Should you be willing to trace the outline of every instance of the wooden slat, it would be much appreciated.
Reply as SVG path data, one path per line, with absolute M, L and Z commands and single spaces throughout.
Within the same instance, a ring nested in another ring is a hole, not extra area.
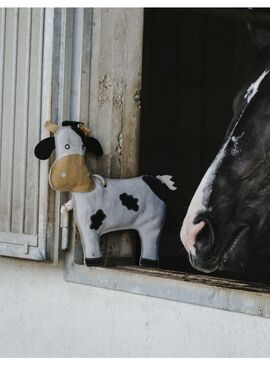
M 0 198 L 0 214 L 1 218 L 0 225 L 0 231 L 10 231 L 11 225 L 11 216 L 12 212 L 11 207 L 13 173 L 13 157 L 14 131 L 15 105 L 16 77 L 17 42 L 17 32 L 18 10 L 9 8 L 7 9 L 6 20 L 5 50 L 4 69 L 4 82 L 3 103 L 2 126 L 1 164 L 1 174 L 0 179 L 1 183 Z
M 53 46 L 54 24 L 54 8 L 46 8 L 44 16 L 44 31 L 43 54 L 42 83 L 41 110 L 41 121 L 51 120 L 51 111 L 52 103 L 51 105 L 52 89 Z M 49 212 L 48 197 L 48 162 L 43 161 L 40 165 L 39 186 L 39 212 L 38 223 L 39 247 L 42 257 L 46 258 L 46 242 L 48 237 L 52 239 L 53 232 L 47 232 L 47 225 L 48 217 L 54 213 Z M 48 137 L 49 133 L 45 128 L 41 128 L 40 139 Z
M 71 102 L 70 98 L 71 94 L 72 65 L 72 56 L 73 34 L 74 9 L 62 9 L 61 37 L 60 59 L 59 80 L 59 90 L 58 88 L 59 98 L 58 107 L 59 121 L 71 118 Z
M 95 134 L 99 139 L 103 147 L 104 155 L 101 162 L 99 160 L 99 173 L 109 176 L 111 175 L 112 158 L 113 154 L 111 150 L 112 130 L 112 109 L 113 87 L 113 77 L 112 73 L 113 57 L 114 35 L 114 29 L 115 13 L 114 9 L 95 9 L 93 22 L 95 23 L 93 31 L 94 29 L 93 40 L 95 37 L 95 50 L 93 47 L 93 55 L 91 69 L 96 71 L 91 71 L 91 89 L 95 91 L 90 96 L 90 122 Z M 93 111 L 91 106 L 92 102 L 94 104 Z M 97 167 L 93 164 L 94 169 Z
M 41 101 L 41 87 L 42 65 L 43 37 L 43 25 L 44 9 L 32 9 L 31 49 L 30 62 L 30 67 L 31 71 L 29 80 L 28 119 L 27 151 L 26 172 L 25 207 L 25 217 L 24 232 L 28 234 L 36 234 L 38 227 L 38 210 L 39 188 L 38 180 L 39 176 L 39 163 L 33 153 L 35 146 L 39 141 L 39 137 L 41 125 L 42 124 L 40 107 Z
M 54 24 L 54 42 L 53 63 L 52 94 L 52 120 L 56 122 L 60 121 L 64 119 L 69 119 L 70 115 L 70 83 L 71 61 L 67 62 L 67 58 L 71 58 L 70 54 L 72 55 L 71 51 L 72 45 L 73 9 L 55 9 Z
M 110 45 L 112 48 L 112 59 L 111 61 L 114 66 L 113 74 L 111 74 L 112 82 L 111 116 L 110 129 L 110 153 L 110 175 L 117 178 L 121 178 L 122 152 L 122 132 L 124 103 L 127 81 L 127 71 L 126 67 L 127 61 L 126 57 L 128 48 L 126 36 L 127 31 L 126 27 L 128 22 L 127 18 L 127 13 L 132 11 L 131 10 L 121 9 L 114 9 L 114 30 L 112 33 L 112 44 Z
M 89 106 L 90 102 L 89 98 L 90 88 L 90 73 L 91 55 L 92 33 L 92 20 L 93 10 L 89 8 L 85 8 L 83 16 L 83 25 L 82 46 L 81 69 L 81 89 L 80 112 L 80 120 L 88 121 L 89 115 Z
M 5 27 L 6 15 L 6 11 L 4 8 L 0 8 L 0 139 L 1 141 L 2 133 L 2 127 L 3 107 L 3 90 L 4 70 L 4 56 L 5 36 Z M 1 158 L 0 160 L 0 176 L 1 174 Z
M 118 146 L 119 142 L 122 148 L 121 155 L 121 177 L 129 177 L 138 175 L 139 155 L 139 123 L 141 110 L 140 105 L 141 78 L 142 60 L 143 28 L 143 9 L 138 8 L 136 9 L 126 9 L 124 14 L 125 34 L 125 47 L 123 47 L 125 51 L 123 59 L 123 64 L 125 71 L 125 81 L 120 85 L 123 90 L 124 88 L 123 99 L 123 107 L 121 112 L 124 123 L 122 123 L 122 134 L 120 139 L 118 135 Z
M 73 32 L 74 24 L 74 9 L 68 9 L 64 8 L 55 10 L 54 33 L 53 71 L 52 90 L 52 120 L 61 123 L 62 121 L 71 119 L 71 108 L 72 64 Z M 58 262 L 60 243 L 60 206 L 69 199 L 67 193 L 54 192 L 50 191 L 50 203 L 54 208 L 54 220 L 50 220 L 48 223 L 48 229 L 53 231 L 54 236 L 53 239 L 54 244 L 50 254 L 54 259 L 54 263 Z
M 26 168 L 27 137 L 28 129 L 28 113 L 29 81 L 29 61 L 30 49 L 31 27 L 31 9 L 23 8 L 25 9 L 19 9 L 18 26 L 18 40 L 17 59 L 16 82 L 16 98 L 15 111 L 14 140 L 13 173 L 12 206 L 12 217 L 11 232 L 23 233 L 25 210 L 24 212 L 25 202 L 25 190 Z
M 93 13 L 92 29 L 91 56 L 91 70 L 96 70 L 96 72 L 91 72 L 90 82 L 89 105 L 89 115 L 88 119 L 91 127 L 101 143 L 103 147 L 104 155 L 108 153 L 104 146 L 104 138 L 103 140 L 101 129 L 99 129 L 99 109 L 100 103 L 99 99 L 100 97 L 99 93 L 100 91 L 99 87 L 100 83 L 100 65 L 101 57 L 100 59 L 101 47 L 101 38 L 102 16 L 102 8 L 96 8 Z M 103 174 L 107 174 L 107 161 L 103 165 L 99 164 L 99 173 Z M 93 170 L 96 172 L 97 164 L 96 160 L 92 159 L 91 164 Z
M 73 28 L 73 43 L 72 56 L 71 89 L 71 103 L 70 114 L 72 120 L 80 120 L 80 113 L 81 91 L 81 77 L 82 79 L 81 71 L 83 48 L 82 49 L 83 42 L 83 27 L 84 11 L 81 7 L 80 9 L 74 9 L 74 14 L 73 19 L 74 17 Z M 88 104 L 88 98 L 87 101 Z
M 61 121 L 63 117 L 62 112 L 64 108 L 66 116 L 69 116 L 69 99 L 63 98 L 63 93 L 59 91 L 63 89 L 68 96 L 69 94 L 69 90 L 65 90 L 65 86 L 69 89 L 69 85 L 65 85 L 65 62 L 66 34 L 67 8 L 58 8 L 54 10 L 54 26 L 52 64 L 53 62 L 52 75 L 51 106 L 51 119 L 56 123 Z M 61 204 L 61 196 L 60 192 L 55 192 L 50 189 L 49 188 L 48 201 L 50 219 L 47 220 L 47 230 L 50 234 L 51 244 L 47 246 L 47 254 L 49 257 L 54 259 L 54 264 L 58 263 L 60 239 L 60 234 L 59 230 L 60 218 L 59 208 Z M 63 108 L 64 99 L 67 100 L 68 104 Z M 42 124 L 41 126 L 42 130 L 44 128 Z M 68 41 L 73 38 L 69 37 Z

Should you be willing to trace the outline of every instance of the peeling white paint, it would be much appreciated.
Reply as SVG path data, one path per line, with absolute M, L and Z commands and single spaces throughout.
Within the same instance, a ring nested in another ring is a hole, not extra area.
M 141 109 L 141 90 L 138 90 L 135 92 L 134 99 L 138 109 Z
M 102 75 L 99 80 L 98 99 L 98 101 L 101 103 L 99 104 L 103 104 L 110 101 L 110 96 L 111 92 L 112 84 L 111 76 L 108 74 L 104 75 Z
M 114 92 L 112 101 L 114 106 L 117 106 L 122 114 L 124 110 L 124 97 L 126 89 L 126 83 L 124 79 L 123 79 L 120 81 L 116 82 L 116 86 L 114 88 Z
M 116 152 L 118 156 L 120 163 L 122 162 L 122 153 L 123 139 L 123 135 L 122 130 L 118 135 L 117 139 Z

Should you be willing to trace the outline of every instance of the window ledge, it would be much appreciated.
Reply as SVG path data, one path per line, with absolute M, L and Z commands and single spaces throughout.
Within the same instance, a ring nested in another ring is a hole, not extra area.
M 82 284 L 119 291 L 186 303 L 252 315 L 270 318 L 270 287 L 261 285 L 251 284 L 200 275 L 193 275 L 182 273 L 153 269 L 142 269 L 135 266 L 127 267 L 117 267 L 113 268 L 95 267 L 90 268 L 83 265 L 79 265 L 71 262 L 67 259 L 65 263 L 64 279 L 70 282 Z

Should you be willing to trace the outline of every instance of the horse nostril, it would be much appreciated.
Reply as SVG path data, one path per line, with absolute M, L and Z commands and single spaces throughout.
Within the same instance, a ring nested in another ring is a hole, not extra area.
M 195 243 L 196 248 L 196 252 L 197 254 L 205 256 L 210 254 L 213 253 L 215 240 L 213 228 L 209 220 L 204 220 L 205 224 L 201 231 L 197 234 L 196 239 L 196 245 Z

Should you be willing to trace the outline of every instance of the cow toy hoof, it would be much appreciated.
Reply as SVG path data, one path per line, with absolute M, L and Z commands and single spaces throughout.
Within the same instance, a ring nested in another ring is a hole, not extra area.
M 140 261 L 140 267 L 141 267 L 158 268 L 159 264 L 159 261 L 158 260 L 154 260 L 142 258 Z
M 103 259 L 102 257 L 100 258 L 95 258 L 89 259 L 91 258 L 86 258 L 85 261 L 86 266 L 90 266 L 88 267 L 95 266 L 103 266 L 104 262 L 103 263 Z

